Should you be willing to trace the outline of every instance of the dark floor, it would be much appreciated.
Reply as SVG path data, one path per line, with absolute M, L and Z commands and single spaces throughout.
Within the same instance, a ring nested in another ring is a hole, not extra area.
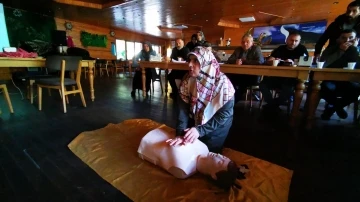
M 28 100 L 23 100 L 18 90 L 10 82 L 8 86 L 15 112 L 10 116 L 4 100 L 0 97 L 0 107 L 3 113 L 0 118 L 0 201 L 22 202 L 31 201 L 130 201 L 123 194 L 102 179 L 91 169 L 84 164 L 66 147 L 82 131 L 94 130 L 105 126 L 109 123 L 119 123 L 126 119 L 139 118 L 149 118 L 168 125 L 174 128 L 176 111 L 172 99 L 162 96 L 157 83 L 155 95 L 147 99 L 142 98 L 139 93 L 134 100 L 130 96 L 131 79 L 117 78 L 95 78 L 95 103 L 89 100 L 88 80 L 83 80 L 83 86 L 88 107 L 83 109 L 79 96 L 70 96 L 70 103 L 67 114 L 62 113 L 62 106 L 58 93 L 54 90 L 51 97 L 44 90 L 43 111 L 39 112 L 37 108 L 37 97 L 33 106 Z M 360 135 L 358 126 L 353 126 L 350 117 L 346 120 L 340 120 L 334 115 L 332 120 L 327 122 L 317 120 L 315 128 L 310 132 L 303 131 L 302 127 L 292 128 L 287 126 L 287 117 L 285 113 L 269 118 L 263 116 L 257 108 L 250 110 L 246 103 L 239 103 L 235 108 L 234 123 L 229 135 L 226 146 L 256 157 L 281 165 L 294 171 L 290 190 L 289 201 L 310 202 L 332 201 L 351 202 L 360 200 Z M 25 94 L 24 83 L 16 82 Z M 317 117 L 321 111 L 319 106 Z

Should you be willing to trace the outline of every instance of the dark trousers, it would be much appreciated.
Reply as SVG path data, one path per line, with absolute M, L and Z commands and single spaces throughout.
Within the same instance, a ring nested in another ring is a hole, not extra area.
M 181 81 L 184 76 L 188 71 L 184 70 L 172 70 L 170 74 L 168 74 L 167 78 L 170 85 L 172 89 L 172 93 L 178 93 L 178 89 L 176 84 L 175 79 L 180 79 Z
M 138 89 L 142 90 L 142 71 L 140 70 L 138 71 L 136 71 L 134 76 L 133 78 L 132 89 L 134 92 L 137 88 Z M 152 76 L 151 68 L 147 68 L 145 69 L 146 81 L 145 85 L 146 87 L 146 91 L 147 93 L 150 89 L 151 80 Z
M 320 92 L 321 98 L 325 99 L 325 100 L 329 105 L 333 105 L 336 108 L 341 109 L 357 100 L 359 95 L 360 95 L 360 84 L 356 82 L 336 81 L 323 81 L 321 85 L 321 90 Z
M 251 86 L 256 85 L 259 83 L 260 77 L 258 76 L 250 75 L 232 74 L 226 74 L 226 75 L 232 83 L 235 89 L 235 102 L 236 104 L 239 100 L 240 102 L 241 97 L 246 91 L 247 88 Z
M 259 86 L 261 92 L 264 99 L 267 104 L 272 105 L 277 105 L 277 106 L 285 103 L 290 97 L 294 92 L 294 88 L 296 84 L 297 80 L 292 78 L 274 77 L 264 77 L 262 81 Z M 271 90 L 275 90 L 273 89 L 278 89 L 281 91 L 278 98 L 274 99 L 272 95 Z

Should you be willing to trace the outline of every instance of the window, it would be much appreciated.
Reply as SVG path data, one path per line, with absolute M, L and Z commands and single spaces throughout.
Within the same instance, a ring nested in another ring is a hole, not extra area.
M 136 56 L 143 48 L 143 44 L 139 42 L 134 42 L 130 41 L 120 40 L 117 39 L 116 42 L 116 47 L 117 59 L 130 60 L 132 60 L 134 56 Z M 153 49 L 156 53 L 156 54 L 161 55 L 161 46 L 156 45 L 152 45 Z
M 143 48 L 143 44 L 138 42 L 135 42 L 135 47 L 134 51 L 135 49 L 135 54 L 138 54 Z
M 117 59 L 120 59 L 125 60 L 126 58 L 126 53 L 125 40 L 116 40 L 116 47 Z
M 157 55 L 161 55 L 160 48 L 161 50 L 161 47 L 156 45 L 154 45 L 152 46 L 154 51 L 155 51 Z
M 127 41 L 126 44 L 126 52 L 127 56 L 126 54 L 127 57 L 125 57 L 129 60 L 132 60 L 135 55 L 134 42 Z

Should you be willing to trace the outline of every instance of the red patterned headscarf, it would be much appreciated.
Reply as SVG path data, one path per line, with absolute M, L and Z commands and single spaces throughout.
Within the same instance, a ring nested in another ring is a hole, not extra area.
M 196 78 L 191 77 L 189 74 L 186 74 L 180 85 L 180 96 L 183 101 L 190 104 L 190 113 L 193 117 L 196 125 L 201 125 L 206 123 L 216 112 L 219 109 L 224 105 L 234 96 L 235 90 L 232 84 L 229 80 L 224 73 L 220 72 L 220 67 L 215 57 L 211 51 L 206 48 L 202 47 L 196 47 L 193 51 L 188 54 L 188 56 L 195 55 L 200 64 L 200 75 Z M 207 109 L 208 106 L 211 109 Z

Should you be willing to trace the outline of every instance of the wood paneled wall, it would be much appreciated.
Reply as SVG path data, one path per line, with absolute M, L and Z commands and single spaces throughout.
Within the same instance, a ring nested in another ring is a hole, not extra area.
M 113 29 L 116 33 L 115 37 L 111 37 L 109 33 L 110 33 L 110 29 L 96 26 L 77 22 L 71 22 L 74 28 L 70 31 L 67 31 L 67 35 L 71 36 L 76 47 L 84 48 L 88 50 L 91 57 L 97 58 L 110 59 L 116 59 L 116 57 L 111 54 L 111 42 L 115 42 L 116 39 L 121 39 L 131 41 L 141 42 L 148 41 L 155 45 L 159 45 L 164 48 L 169 46 L 170 41 L 169 40 L 141 34 L 125 30 Z M 85 30 L 90 33 L 102 35 L 106 34 L 108 37 L 108 44 L 106 48 L 94 47 L 88 47 L 86 48 L 82 46 L 80 39 L 80 31 Z M 0 68 L 0 80 L 10 80 L 12 72 L 18 71 L 25 70 L 24 68 Z M 55 18 L 56 24 L 58 30 L 65 30 L 64 22 L 67 20 L 63 19 Z
M 75 46 L 78 47 L 87 49 L 89 52 L 91 57 L 97 58 L 112 59 L 117 58 L 111 54 L 111 42 L 115 43 L 116 39 L 128 40 L 129 41 L 141 42 L 148 41 L 155 45 L 158 45 L 166 47 L 169 43 L 167 39 L 163 39 L 147 35 L 145 35 L 125 30 L 113 29 L 116 33 L 115 37 L 110 36 L 111 29 L 96 26 L 77 22 L 71 22 L 74 28 L 70 31 L 67 31 L 67 35 L 72 37 Z M 94 47 L 83 47 L 80 40 L 80 31 L 86 31 L 93 34 L 106 35 L 108 36 L 108 43 L 106 48 Z M 66 30 L 64 24 L 66 20 L 64 19 L 55 18 L 58 31 L 59 30 Z

